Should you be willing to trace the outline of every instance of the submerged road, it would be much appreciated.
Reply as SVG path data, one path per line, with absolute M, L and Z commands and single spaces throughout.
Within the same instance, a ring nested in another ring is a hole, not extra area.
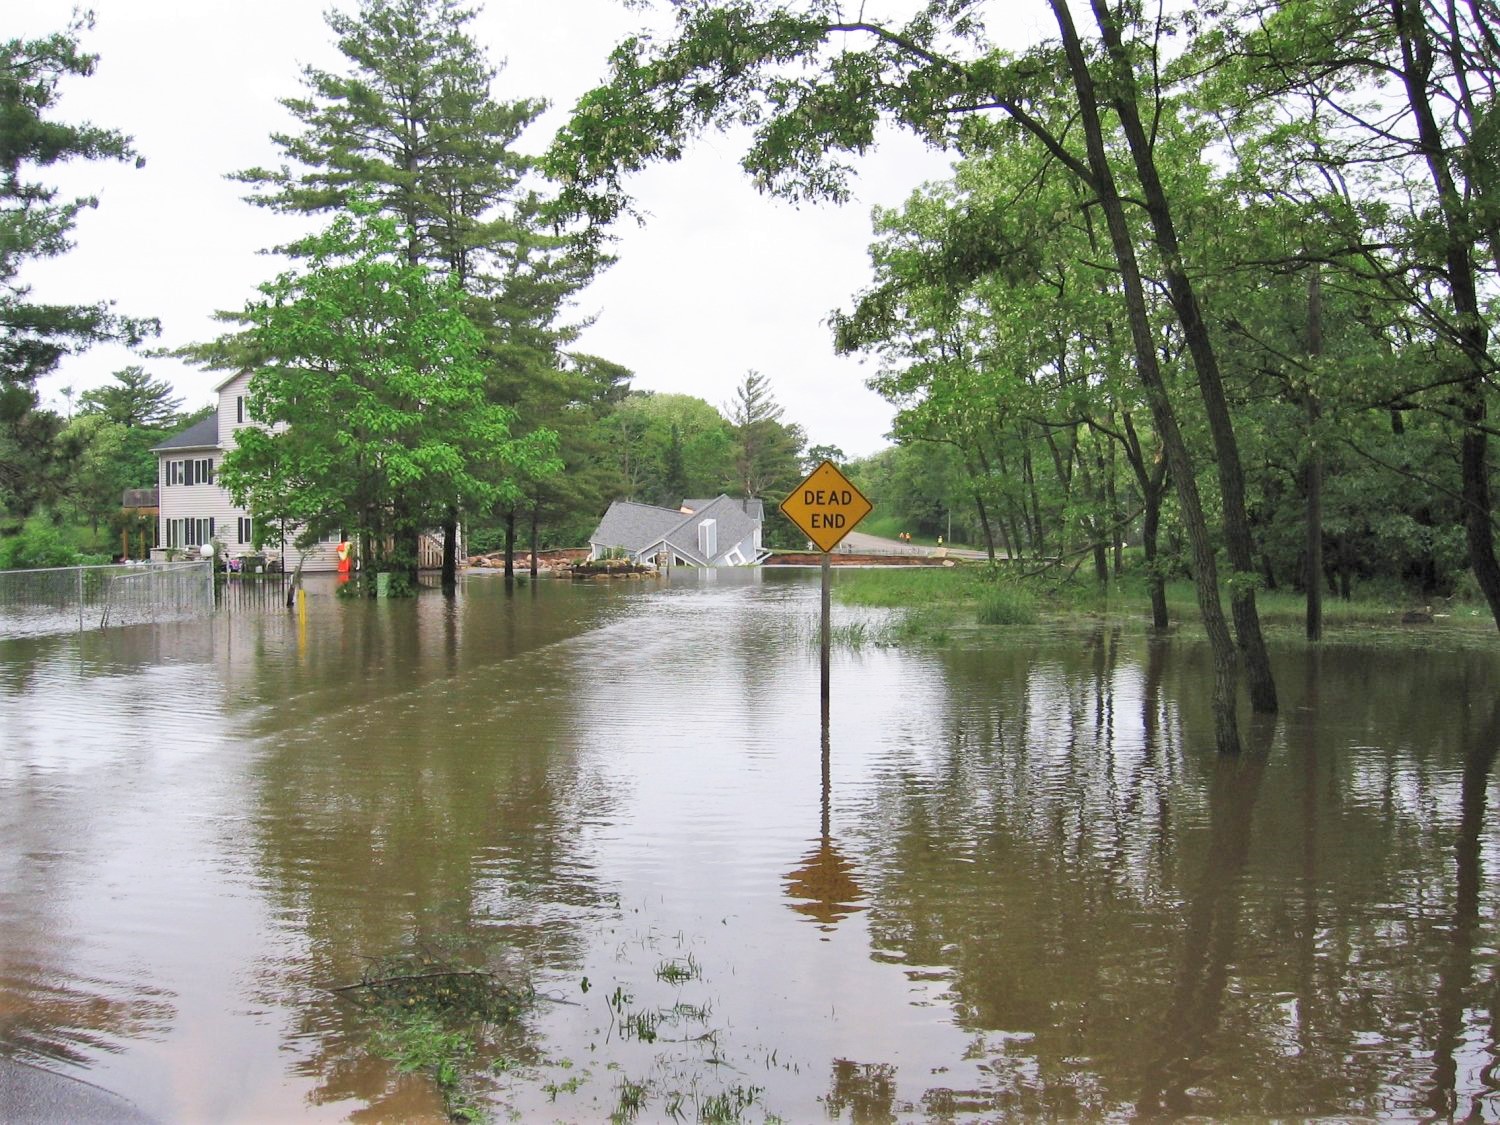
M 0 1057 L 0 1119 L 10 1125 L 68 1122 L 84 1125 L 97 1122 L 113 1125 L 135 1125 L 152 1121 L 131 1102 L 93 1084 L 48 1070 Z

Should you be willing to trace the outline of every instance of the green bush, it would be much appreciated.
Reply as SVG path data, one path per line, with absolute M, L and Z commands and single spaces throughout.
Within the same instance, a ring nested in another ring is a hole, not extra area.
M 0 570 L 31 569 L 77 565 L 77 553 L 63 539 L 58 530 L 45 521 L 34 520 L 27 523 L 17 536 L 0 541 Z

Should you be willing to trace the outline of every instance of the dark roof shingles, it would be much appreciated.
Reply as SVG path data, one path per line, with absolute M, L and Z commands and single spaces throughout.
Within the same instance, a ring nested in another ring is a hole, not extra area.
M 215 412 L 184 430 L 166 439 L 158 445 L 151 447 L 153 451 L 161 450 L 215 448 L 219 448 L 218 425 L 218 416 Z

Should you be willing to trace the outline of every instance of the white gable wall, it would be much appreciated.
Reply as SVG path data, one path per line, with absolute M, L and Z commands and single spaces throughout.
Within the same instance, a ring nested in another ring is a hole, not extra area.
M 240 373 L 219 387 L 218 420 L 220 441 L 225 452 L 237 447 L 234 431 L 241 426 L 248 423 L 248 388 L 251 376 L 249 370 Z M 239 421 L 242 415 L 245 421 Z
M 171 523 L 179 520 L 214 521 L 212 538 L 221 545 L 225 554 L 232 558 L 256 552 L 249 538 L 240 539 L 240 521 L 249 511 L 235 505 L 227 491 L 216 482 L 224 453 L 236 447 L 235 430 L 249 424 L 248 391 L 251 372 L 238 373 L 218 387 L 217 423 L 220 446 L 212 448 L 163 450 L 158 453 L 159 522 L 159 546 L 153 554 L 165 558 L 169 551 L 196 553 L 198 547 L 186 544 L 184 540 L 201 538 L 196 534 L 185 535 Z M 213 483 L 171 484 L 170 462 L 211 459 L 214 476 Z M 327 571 L 337 569 L 337 537 L 315 544 L 307 553 L 303 568 L 308 571 Z M 289 541 L 282 562 L 287 571 L 296 567 L 300 554 Z M 261 552 L 268 560 L 283 556 L 278 544 L 268 544 Z

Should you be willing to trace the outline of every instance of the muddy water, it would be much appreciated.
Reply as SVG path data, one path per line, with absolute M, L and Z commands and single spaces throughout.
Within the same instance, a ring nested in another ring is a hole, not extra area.
M 202 623 L 0 643 L 0 1054 L 89 1080 L 165 1121 L 439 1118 L 443 1104 L 425 1076 L 400 1074 L 370 1051 L 371 1015 L 342 988 L 391 955 L 419 949 L 496 969 L 538 993 L 521 1026 L 487 1052 L 485 1094 L 500 1119 L 601 1121 L 639 1084 L 640 1119 L 918 1120 L 1033 1115 L 1500 1115 L 1496 790 L 1500 657 L 1372 645 L 1289 646 L 1277 656 L 1284 711 L 1273 724 L 1246 726 L 1251 751 L 1233 763 L 1212 754 L 1204 654 L 1185 637 L 1159 645 L 1126 633 L 1034 631 L 916 651 L 867 645 L 835 652 L 829 729 L 819 727 L 814 578 L 761 574 L 682 575 L 672 585 L 505 587 L 470 578 L 458 599 L 350 606 L 316 589 L 305 618 L 245 606 Z

